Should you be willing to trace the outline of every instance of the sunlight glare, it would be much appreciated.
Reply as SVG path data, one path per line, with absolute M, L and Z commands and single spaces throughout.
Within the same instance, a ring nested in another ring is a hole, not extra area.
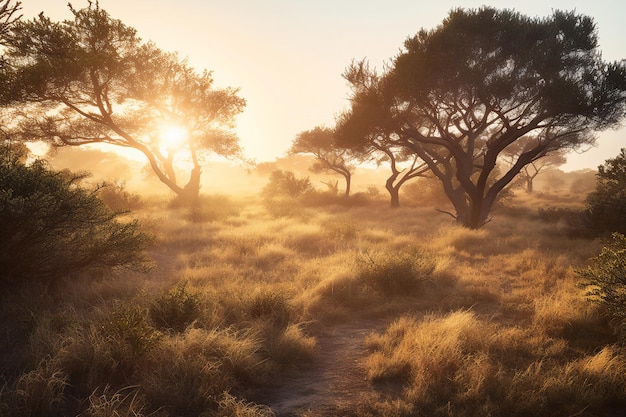
M 177 150 L 181 148 L 184 144 L 188 138 L 188 134 L 187 130 L 183 127 L 176 125 L 168 125 L 161 128 L 160 141 L 161 145 L 164 149 L 171 150 Z

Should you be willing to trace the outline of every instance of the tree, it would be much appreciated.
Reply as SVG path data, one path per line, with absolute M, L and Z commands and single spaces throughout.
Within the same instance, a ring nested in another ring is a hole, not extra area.
M 150 264 L 144 253 L 151 239 L 140 230 L 138 221 L 118 222 L 118 215 L 109 210 L 97 196 L 97 190 L 90 190 L 80 186 L 80 182 L 86 175 L 50 170 L 42 160 L 25 166 L 8 147 L 3 147 L 0 153 L 0 285 L 31 281 L 51 282 L 68 275 L 91 268 L 106 267 L 127 267 L 144 271 Z
M 533 183 L 535 179 L 541 171 L 548 167 L 560 166 L 566 162 L 565 149 L 558 149 L 539 158 L 524 166 L 519 173 L 518 176 L 523 182 L 525 186 L 525 191 L 529 194 L 533 192 Z M 532 140 L 528 140 L 528 138 L 523 138 L 512 144 L 503 151 L 503 158 L 511 167 L 525 151 L 533 146 Z
M 587 207 L 586 211 L 587 219 L 591 228 L 600 233 L 607 233 L 618 232 L 626 235 L 626 149 L 623 148 L 615 158 L 609 159 L 602 165 L 598 167 L 598 172 L 596 176 L 596 189 L 587 196 L 586 201 Z
M 392 208 L 400 207 L 399 196 L 400 188 L 411 179 L 423 176 L 430 168 L 415 154 L 398 145 L 391 133 L 384 129 L 374 129 L 365 135 L 358 147 L 353 147 L 353 151 L 357 151 L 364 155 L 374 156 L 381 155 L 375 160 L 379 166 L 384 162 L 389 162 L 391 173 L 386 181 L 385 186 L 390 195 L 390 203 Z M 349 83 L 351 87 L 353 100 L 360 95 L 376 94 L 376 87 L 380 79 L 369 67 L 368 61 L 354 63 L 344 72 L 343 76 Z M 338 136 L 354 134 L 351 130 L 350 113 L 345 113 L 338 118 L 336 130 Z M 410 166 L 401 167 L 399 163 L 410 161 Z
M 0 44 L 4 45 L 12 27 L 22 16 L 17 14 L 21 8 L 21 1 L 14 2 L 11 0 L 0 0 Z
M 357 163 L 361 161 L 361 155 L 349 149 L 338 147 L 335 142 L 335 136 L 333 130 L 325 127 L 316 127 L 314 129 L 302 132 L 295 138 L 289 151 L 290 155 L 310 153 L 315 156 L 317 162 L 309 169 L 313 172 L 334 172 L 344 177 L 346 184 L 344 196 L 347 198 L 350 194 L 351 178 Z
M 42 15 L 31 21 L 17 23 L 8 39 L 6 54 L 13 66 L 13 90 L 17 90 L 23 104 L 13 113 L 21 116 L 18 132 L 23 140 L 45 140 L 56 146 L 79 146 L 96 142 L 136 149 L 144 154 L 152 170 L 163 183 L 184 200 L 195 200 L 199 194 L 202 156 L 210 152 L 225 156 L 237 156 L 242 153 L 236 137 L 231 131 L 234 117 L 246 105 L 233 88 L 215 89 L 210 71 L 197 72 L 173 53 L 165 53 L 150 43 L 142 42 L 135 30 L 112 18 L 99 5 L 90 1 L 88 7 L 76 10 L 70 6 L 74 19 L 57 23 Z M 184 155 L 190 170 L 187 183 L 178 179 L 176 171 Z
M 0 47 L 5 47 L 7 43 L 7 40 L 15 23 L 22 17 L 16 14 L 21 10 L 21 2 L 18 1 L 14 3 L 12 0 L 0 0 Z M 10 88 L 11 77 L 7 75 L 11 72 L 4 56 L 4 54 L 0 59 L 0 103 L 4 104 L 11 101 L 13 99 L 12 92 L 12 88 Z
M 339 141 L 343 146 L 359 145 L 371 132 L 382 131 L 393 135 L 394 141 L 420 157 L 440 181 L 455 210 L 454 218 L 465 227 L 477 229 L 486 223 L 499 193 L 518 175 L 522 168 L 550 152 L 573 149 L 595 142 L 593 132 L 617 125 L 624 114 L 626 98 L 626 64 L 622 62 L 607 63 L 603 61 L 597 48 L 597 34 L 591 18 L 570 12 L 555 11 L 548 19 L 530 18 L 513 11 L 483 7 L 469 10 L 456 9 L 434 30 L 423 30 L 405 42 L 404 48 L 372 89 L 353 97 L 349 116 L 350 134 L 339 135 Z M 497 162 L 506 149 L 521 138 L 533 144 L 519 155 L 510 167 L 497 173 Z

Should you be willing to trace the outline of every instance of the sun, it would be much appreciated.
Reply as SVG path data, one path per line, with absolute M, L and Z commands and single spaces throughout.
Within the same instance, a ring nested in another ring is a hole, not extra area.
M 159 136 L 160 142 L 160 147 L 169 151 L 173 151 L 178 150 L 183 147 L 186 142 L 188 138 L 188 131 L 183 127 L 178 125 L 168 124 L 161 127 Z

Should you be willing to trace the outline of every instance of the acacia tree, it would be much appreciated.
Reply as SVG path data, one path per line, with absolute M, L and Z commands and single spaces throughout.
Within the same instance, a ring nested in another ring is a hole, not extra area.
M 392 208 L 400 207 L 399 193 L 402 186 L 411 179 L 424 176 L 429 170 L 428 165 L 419 158 L 417 154 L 406 149 L 398 144 L 393 133 L 377 125 L 375 128 L 366 133 L 360 131 L 362 141 L 357 146 L 352 148 L 353 152 L 358 152 L 365 157 L 369 156 L 375 159 L 378 166 L 388 162 L 391 173 L 384 184 L 390 195 L 390 204 Z M 370 68 L 366 60 L 353 64 L 344 72 L 343 76 L 351 85 L 353 99 L 361 95 L 376 94 L 376 86 L 380 79 Z M 346 112 L 337 119 L 336 133 L 338 137 L 352 134 L 350 114 Z M 409 162 L 408 166 L 401 163 Z
M 349 149 L 340 147 L 336 145 L 334 132 L 331 128 L 317 126 L 313 129 L 299 133 L 294 140 L 288 152 L 290 155 L 301 154 L 311 154 L 316 158 L 316 162 L 311 166 L 310 170 L 317 173 L 322 172 L 333 172 L 341 175 L 345 179 L 346 185 L 344 196 L 347 198 L 350 194 L 351 182 L 351 178 L 356 168 L 356 166 L 362 159 L 362 155 Z
M 532 193 L 535 179 L 545 168 L 559 166 L 563 164 L 567 161 L 565 155 L 566 149 L 558 149 L 539 158 L 524 166 L 520 171 L 518 176 L 524 183 L 526 193 Z M 521 154 L 525 152 L 528 148 L 533 146 L 533 141 L 526 138 L 525 140 L 521 139 L 512 144 L 503 151 L 503 158 L 509 165 L 513 165 L 517 160 Z
M 523 167 L 552 151 L 573 149 L 595 142 L 594 131 L 617 125 L 624 114 L 626 98 L 626 70 L 624 62 L 608 63 L 602 60 L 597 47 L 597 34 L 591 18 L 570 12 L 555 11 L 549 18 L 530 18 L 513 11 L 484 7 L 470 10 L 456 9 L 434 30 L 423 30 L 405 42 L 404 48 L 376 84 L 376 89 L 353 97 L 350 116 L 351 134 L 339 135 L 339 141 L 345 145 L 365 142 L 367 134 L 377 129 L 392 132 L 397 143 L 420 157 L 440 181 L 455 210 L 454 218 L 465 227 L 476 229 L 485 224 L 498 195 L 518 174 Z M 532 143 L 507 170 L 496 170 L 498 158 L 507 148 L 524 137 Z
M 137 36 L 136 30 L 111 17 L 96 3 L 89 2 L 89 6 L 80 10 L 71 7 L 74 19 L 55 23 L 42 14 L 29 22 L 18 22 L 8 38 L 6 54 L 13 67 L 13 90 L 18 91 L 22 103 L 19 132 L 24 140 L 45 140 L 56 146 L 78 146 L 95 143 L 104 143 L 138 150 L 144 154 L 158 179 L 184 200 L 194 200 L 199 194 L 202 156 L 209 151 L 227 157 L 241 154 L 237 138 L 231 131 L 234 117 L 246 105 L 233 88 L 215 89 L 210 71 L 198 73 L 175 54 L 163 52 L 153 44 L 144 42 Z M 177 126 L 185 132 L 184 145 L 167 147 L 158 139 L 165 126 Z M 187 183 L 176 176 L 176 161 L 185 158 L 190 170 Z

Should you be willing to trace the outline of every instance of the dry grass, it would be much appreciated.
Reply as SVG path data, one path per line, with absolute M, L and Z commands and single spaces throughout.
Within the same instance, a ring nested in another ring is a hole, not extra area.
M 626 356 L 597 307 L 585 301 L 576 274 L 599 250 L 600 242 L 569 238 L 556 227 L 540 222 L 531 207 L 542 199 L 532 197 L 494 213 L 495 220 L 477 232 L 462 228 L 428 207 L 405 207 L 391 211 L 385 202 L 350 207 L 343 205 L 304 207 L 286 203 L 267 209 L 261 202 L 213 199 L 226 205 L 220 212 L 200 206 L 195 213 L 148 204 L 139 213 L 159 242 L 152 252 L 157 267 L 149 275 L 103 272 L 96 276 L 70 277 L 55 288 L 34 288 L 1 297 L 0 329 L 7 338 L 1 345 L 0 411 L 2 415 L 169 416 L 271 416 L 268 407 L 247 401 L 246 392 L 280 378 L 284 369 L 301 367 L 316 360 L 316 335 L 327 326 L 361 317 L 386 317 L 392 324 L 383 332 L 368 337 L 369 355 L 362 361 L 372 385 L 369 399 L 350 406 L 350 416 L 448 416 L 605 415 L 626 410 Z M 570 197 L 557 200 L 565 207 Z

